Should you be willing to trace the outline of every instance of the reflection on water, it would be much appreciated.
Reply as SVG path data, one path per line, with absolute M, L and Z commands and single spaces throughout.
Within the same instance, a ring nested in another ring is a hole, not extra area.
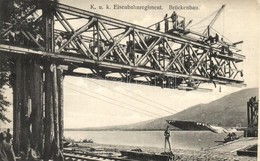
M 120 145 L 136 146 L 143 147 L 141 146 L 151 147 L 155 147 L 164 148 L 164 131 L 65 131 L 65 137 L 73 139 L 77 141 L 85 139 L 93 139 L 97 143 L 103 144 Z M 214 141 L 220 141 L 225 138 L 227 134 L 219 134 L 213 133 L 209 131 L 171 131 L 171 141 L 173 149 L 198 149 L 210 147 L 219 144 Z M 237 132 L 238 135 L 242 135 L 243 132 Z

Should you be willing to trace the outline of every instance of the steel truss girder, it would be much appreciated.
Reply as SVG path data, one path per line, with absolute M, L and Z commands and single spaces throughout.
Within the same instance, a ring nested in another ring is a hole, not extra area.
M 65 42 L 55 50 L 57 56 L 65 53 L 79 58 L 83 62 L 88 59 L 98 64 L 109 64 L 110 68 L 114 65 L 115 69 L 119 66 L 128 69 L 145 69 L 145 72 L 149 71 L 152 73 L 160 73 L 164 75 L 177 75 L 185 79 L 195 77 L 202 81 L 218 81 L 242 83 L 242 79 L 238 77 L 242 70 L 236 65 L 246 57 L 235 53 L 229 55 L 221 53 L 220 48 L 211 46 L 187 37 L 178 36 L 164 33 L 105 16 L 86 11 L 62 4 L 58 4 L 55 11 L 56 22 L 60 23 L 63 29 L 58 28 L 54 29 L 57 37 L 61 32 L 70 35 Z M 35 35 L 40 33 L 32 33 L 36 31 L 24 32 L 37 46 L 36 47 L 42 50 L 42 45 L 35 40 Z M 83 26 L 76 26 L 69 21 L 77 21 L 76 17 L 87 21 Z M 72 46 L 68 50 L 66 46 Z
M 146 34 L 148 34 L 154 36 L 163 36 L 163 37 L 172 39 L 176 41 L 179 41 L 183 43 L 187 42 L 191 44 L 196 46 L 214 50 L 215 51 L 220 51 L 220 49 L 206 45 L 202 43 L 197 42 L 197 39 L 192 39 L 188 37 L 174 36 L 160 32 L 141 26 L 123 21 L 113 18 L 98 14 L 88 11 L 77 8 L 59 3 L 57 7 L 58 9 L 64 13 L 76 16 L 82 18 L 88 19 L 91 17 L 95 17 L 99 19 L 108 24 L 111 24 L 115 26 L 123 28 L 127 27 L 131 27 L 140 31 Z

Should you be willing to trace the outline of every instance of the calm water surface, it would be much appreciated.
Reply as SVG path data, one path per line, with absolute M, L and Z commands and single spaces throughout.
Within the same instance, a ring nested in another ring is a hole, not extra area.
M 164 148 L 164 131 L 65 131 L 65 137 L 73 139 L 78 141 L 85 139 L 92 139 L 97 143 L 104 144 L 119 145 L 123 145 L 143 147 L 155 147 Z M 173 149 L 196 149 L 207 148 L 219 144 L 214 141 L 220 141 L 225 138 L 227 134 L 219 134 L 213 133 L 209 131 L 171 131 L 171 141 Z M 237 132 L 237 135 L 242 135 L 244 132 Z

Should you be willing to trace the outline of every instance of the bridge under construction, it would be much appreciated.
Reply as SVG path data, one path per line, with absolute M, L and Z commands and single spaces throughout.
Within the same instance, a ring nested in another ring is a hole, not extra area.
M 201 83 L 212 82 L 211 83 L 244 85 L 242 64 L 245 58 L 238 46 L 242 41 L 234 43 L 227 42 L 212 30 L 212 26 L 225 6 L 222 6 L 203 33 L 198 33 L 187 28 L 191 22 L 186 22 L 185 18 L 176 14 L 148 27 L 141 26 L 113 18 L 52 1 L 40 1 L 28 8 L 26 13 L 20 16 L 13 22 L 4 22 L 0 32 L 0 54 L 9 56 L 15 59 L 13 74 L 13 99 L 14 113 L 13 118 L 14 140 L 14 149 L 16 153 L 27 152 L 29 148 L 37 149 L 44 160 L 63 157 L 62 149 L 63 129 L 63 80 L 65 75 L 78 76 L 99 77 L 105 79 L 111 78 L 114 73 L 119 74 L 122 80 L 128 83 L 134 83 L 139 78 L 143 78 L 142 82 L 149 85 L 153 84 L 165 88 L 175 88 L 187 90 L 196 90 Z M 78 68 L 88 68 L 93 73 L 79 73 L 74 71 Z

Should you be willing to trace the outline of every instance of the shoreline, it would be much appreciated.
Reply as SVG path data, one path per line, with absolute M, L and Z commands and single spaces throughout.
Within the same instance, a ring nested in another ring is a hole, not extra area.
M 173 154 L 177 157 L 173 160 L 178 161 L 182 161 L 199 160 L 224 161 L 256 161 L 257 157 L 242 156 L 238 156 L 235 152 L 227 152 L 223 151 L 223 152 L 204 149 L 198 150 L 177 149 L 176 150 L 173 146 L 172 152 L 173 150 Z M 101 149 L 105 152 L 118 153 L 123 150 L 127 150 L 140 148 L 143 152 L 153 153 L 155 154 L 159 154 L 162 152 L 164 152 L 164 148 L 150 147 L 131 146 L 121 145 L 111 145 L 107 144 L 91 143 L 74 143 L 79 146 L 75 146 L 76 149 L 81 151 L 85 151 L 90 148 L 95 149 Z
M 163 131 L 166 129 L 66 129 L 63 131 Z M 172 129 L 170 128 L 171 131 L 192 131 L 190 132 L 195 131 L 210 131 L 208 130 L 186 130 L 176 129 Z M 245 128 L 244 127 L 242 128 L 237 129 L 237 131 L 244 131 Z

